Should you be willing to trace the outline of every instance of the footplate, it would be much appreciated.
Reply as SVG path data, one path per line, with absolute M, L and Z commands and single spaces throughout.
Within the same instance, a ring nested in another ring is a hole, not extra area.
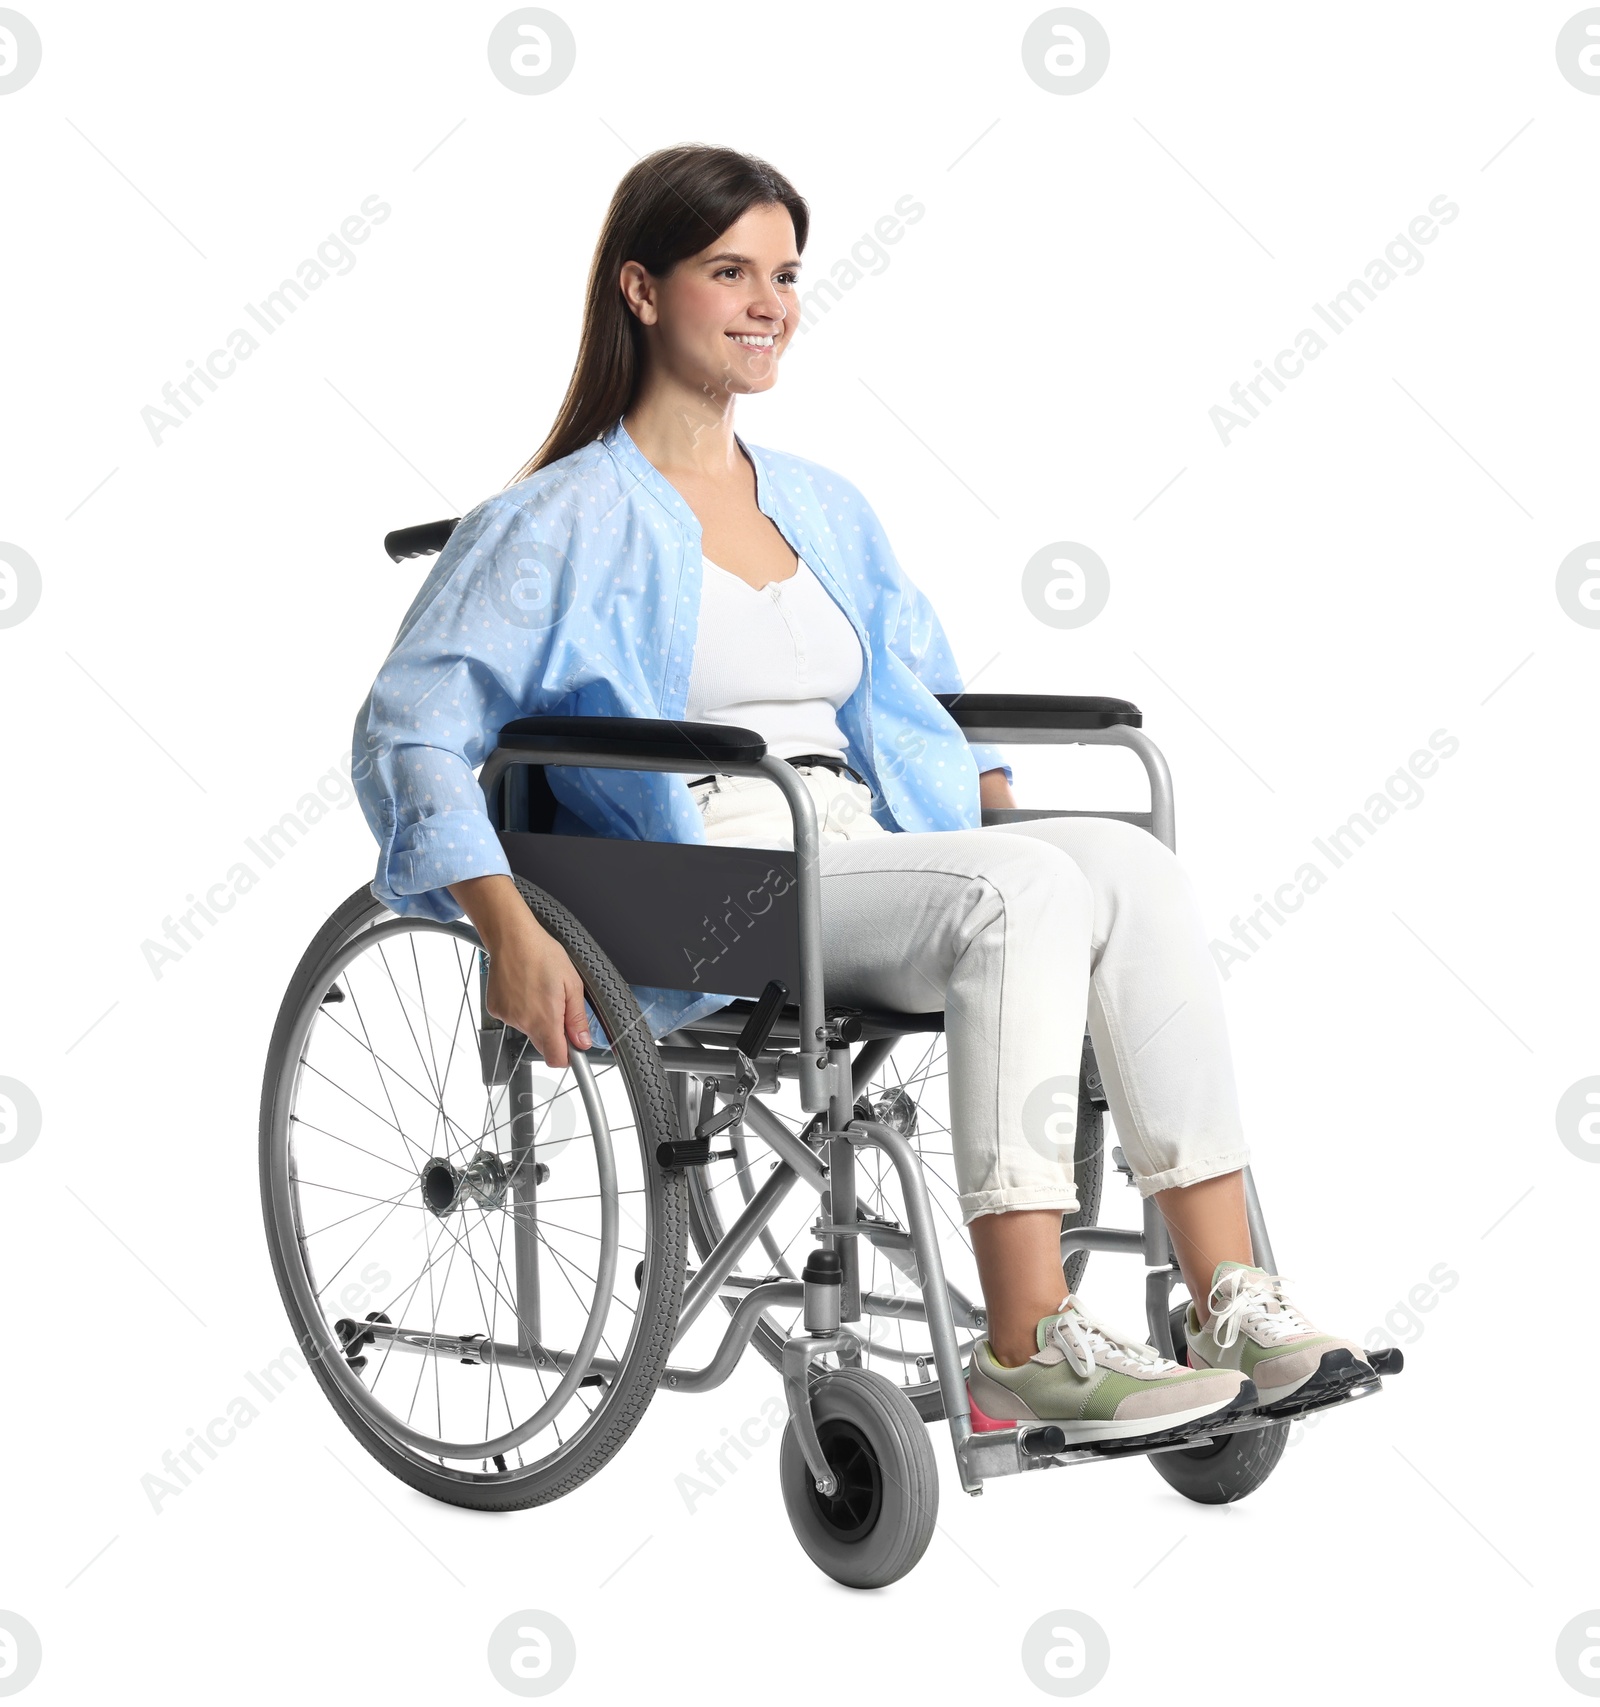
M 981 1479 L 1052 1467 L 1156 1454 L 1160 1452 L 1198 1448 L 1224 1436 L 1261 1428 L 1342 1405 L 1382 1391 L 1382 1377 L 1376 1374 L 1344 1392 L 1291 1409 L 1292 1399 L 1268 1414 L 1258 1409 L 1226 1416 L 1221 1422 L 1198 1421 L 1182 1429 L 1124 1441 L 1108 1440 L 1069 1446 L 1060 1428 L 1048 1422 L 1022 1423 L 1013 1428 L 973 1432 L 959 1449 L 962 1467 Z

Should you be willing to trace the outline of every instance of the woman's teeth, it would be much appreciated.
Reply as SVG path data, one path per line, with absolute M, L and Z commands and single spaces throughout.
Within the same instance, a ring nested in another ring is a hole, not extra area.
M 772 335 L 761 336 L 730 334 L 732 339 L 749 348 L 767 350 L 773 348 L 775 340 Z

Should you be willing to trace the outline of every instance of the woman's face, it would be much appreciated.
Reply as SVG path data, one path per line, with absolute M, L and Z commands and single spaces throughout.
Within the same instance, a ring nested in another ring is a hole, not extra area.
M 659 373 L 705 395 L 760 393 L 776 383 L 779 359 L 792 337 L 799 318 L 799 265 L 791 216 L 780 203 L 754 206 L 702 252 L 680 261 L 666 277 L 654 280 L 637 262 L 625 263 L 621 283 L 631 305 L 647 328 L 651 358 Z

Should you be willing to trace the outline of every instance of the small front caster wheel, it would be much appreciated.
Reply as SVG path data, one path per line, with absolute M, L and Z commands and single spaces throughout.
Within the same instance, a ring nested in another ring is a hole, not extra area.
M 779 1465 L 783 1496 L 793 1529 L 803 1548 L 822 1571 L 844 1585 L 859 1588 L 882 1588 L 908 1573 L 920 1559 L 934 1531 L 938 1502 L 937 1467 L 927 1428 L 903 1392 L 883 1376 L 855 1367 L 825 1373 L 811 1388 L 811 1401 L 823 1452 L 838 1485 L 830 1496 L 819 1493 L 790 1420 L 783 1435 Z
M 1261 1486 L 1278 1464 L 1284 1452 L 1289 1431 L 1289 1422 L 1276 1422 L 1263 1427 L 1220 1436 L 1201 1447 L 1151 1453 L 1149 1463 L 1172 1488 L 1191 1501 L 1206 1504 L 1228 1504 L 1240 1500 Z M 1181 1360 L 1187 1362 L 1183 1305 L 1171 1312 L 1171 1331 Z

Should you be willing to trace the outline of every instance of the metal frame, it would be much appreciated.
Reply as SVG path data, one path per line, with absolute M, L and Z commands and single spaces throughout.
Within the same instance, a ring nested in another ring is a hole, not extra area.
M 945 1280 L 929 1197 L 916 1154 L 902 1135 L 877 1122 L 853 1117 L 858 1084 L 893 1043 L 864 1045 L 860 1075 L 852 1067 L 849 1047 L 825 1019 L 818 829 L 811 794 L 786 761 L 769 756 L 750 762 L 718 761 L 726 774 L 764 776 L 778 785 L 790 807 L 798 869 L 799 1049 L 769 1048 L 758 1058 L 759 1089 L 774 1089 L 779 1078 L 796 1077 L 804 1110 L 826 1118 L 812 1127 L 814 1143 L 793 1135 L 753 1092 L 744 1115 L 780 1159 L 686 1287 L 675 1344 L 717 1295 L 740 1298 L 711 1361 L 704 1368 L 667 1367 L 660 1384 L 671 1392 L 703 1392 L 727 1379 L 766 1309 L 803 1303 L 802 1283 L 734 1277 L 732 1270 L 792 1188 L 802 1181 L 818 1193 L 823 1211 L 815 1230 L 823 1247 L 839 1251 L 844 1273 L 837 1327 L 790 1338 L 784 1354 L 784 1388 L 796 1435 L 821 1493 L 833 1491 L 809 1404 L 812 1360 L 830 1351 L 851 1362 L 860 1343 L 848 1325 L 866 1315 L 915 1315 L 926 1322 L 962 1487 L 975 1495 L 988 1477 L 1035 1468 L 1200 1445 L 1218 1435 L 1267 1426 L 1279 1419 L 1253 1415 L 1162 1448 L 1100 1443 L 1071 1450 L 1047 1423 L 976 1434 L 972 1426 L 954 1324 L 981 1330 L 987 1323 L 981 1307 L 951 1291 Z M 984 814 L 988 823 L 1057 816 L 1114 816 L 1139 824 L 1175 851 L 1174 801 L 1169 769 L 1157 745 L 1140 729 L 1124 724 L 1089 729 L 1021 728 L 997 722 L 963 729 L 970 743 L 1120 745 L 1138 755 L 1149 783 L 1150 807 L 1142 813 L 1009 809 Z M 1170 1356 L 1169 1292 L 1178 1273 L 1164 1221 L 1152 1197 L 1143 1199 L 1142 1231 L 1083 1227 L 1062 1234 L 1062 1254 L 1082 1248 L 1142 1254 L 1146 1267 L 1146 1311 L 1152 1345 Z M 494 819 L 497 783 L 511 766 L 538 764 L 702 773 L 706 757 L 643 759 L 551 745 L 531 753 L 497 747 L 482 767 L 479 779 Z M 887 1154 L 903 1190 L 909 1228 L 856 1220 L 855 1151 L 873 1145 Z M 666 1071 L 735 1085 L 740 1062 L 736 1049 L 695 1041 L 693 1023 L 656 1045 Z M 858 1240 L 872 1241 L 920 1286 L 923 1303 L 861 1292 Z M 1243 1170 L 1253 1256 L 1269 1270 L 1276 1266 L 1249 1167 Z M 615 1366 L 591 1353 L 584 1368 L 602 1376 Z M 1350 1391 L 1346 1399 L 1364 1397 L 1382 1384 L 1377 1378 Z M 608 1049 L 586 1050 L 586 1064 L 611 1060 Z

